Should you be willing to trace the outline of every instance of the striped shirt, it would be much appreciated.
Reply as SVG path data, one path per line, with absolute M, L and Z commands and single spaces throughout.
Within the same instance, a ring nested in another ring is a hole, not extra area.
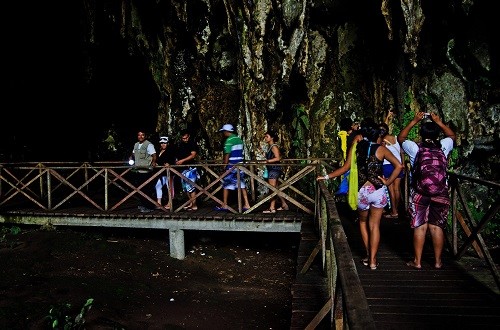
M 236 164 L 242 162 L 244 159 L 244 152 L 243 143 L 242 139 L 235 134 L 233 134 L 227 138 L 225 142 L 224 151 L 225 154 L 229 154 L 229 164 Z

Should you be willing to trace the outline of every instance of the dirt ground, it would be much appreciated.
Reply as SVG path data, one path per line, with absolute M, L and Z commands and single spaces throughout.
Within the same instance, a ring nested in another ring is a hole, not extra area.
M 183 261 L 171 258 L 168 253 L 168 231 L 97 228 L 68 228 L 44 229 L 37 227 L 21 227 L 20 233 L 13 233 L 11 228 L 1 227 L 3 231 L 0 237 L 0 329 L 52 329 L 52 322 L 57 319 L 62 330 L 66 316 L 72 324 L 81 325 L 83 321 L 74 320 L 89 299 L 93 299 L 90 310 L 84 312 L 84 327 L 72 327 L 77 329 L 289 329 L 291 314 L 291 286 L 295 278 L 297 249 L 300 234 L 185 231 L 186 257 Z

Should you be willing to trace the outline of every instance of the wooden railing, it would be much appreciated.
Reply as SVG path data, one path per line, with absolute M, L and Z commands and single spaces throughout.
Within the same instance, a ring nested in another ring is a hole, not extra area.
M 327 276 L 329 298 L 323 307 L 309 323 L 306 329 L 315 329 L 326 316 L 330 316 L 330 329 L 376 329 L 375 324 L 362 286 L 359 278 L 353 257 L 337 210 L 335 201 L 324 182 L 320 181 L 317 186 L 316 213 L 317 229 L 319 233 L 319 241 L 301 270 L 302 274 L 306 273 L 315 259 L 320 256 L 322 259 L 323 271 Z
M 473 248 L 479 258 L 484 259 L 490 270 L 499 289 L 500 289 L 500 275 L 499 270 L 489 251 L 488 244 L 481 233 L 486 228 L 488 224 L 493 222 L 500 227 L 500 183 L 475 178 L 450 172 L 449 175 L 449 183 L 451 191 L 451 219 L 448 230 L 447 237 L 451 247 L 451 251 L 455 259 L 459 260 L 469 248 Z M 476 191 L 476 201 L 472 201 L 468 196 L 467 192 Z M 494 238 L 497 242 L 500 238 Z M 480 220 L 475 218 L 480 216 Z M 490 248 L 492 243 L 490 239 Z
M 478 257 L 485 261 L 493 276 L 497 286 L 500 290 L 500 272 L 489 251 L 488 244 L 495 245 L 494 240 L 498 243 L 500 237 L 493 237 L 489 243 L 483 237 L 481 233 L 487 226 L 488 223 L 494 223 L 499 227 L 500 223 L 499 211 L 500 207 L 500 183 L 489 181 L 452 172 L 448 172 L 448 180 L 451 197 L 451 206 L 446 231 L 446 238 L 449 249 L 455 259 L 459 260 L 468 249 L 472 247 Z M 403 199 L 405 210 L 407 210 L 409 201 L 408 197 L 410 193 L 410 179 L 408 174 L 411 169 L 409 162 L 406 162 L 406 168 L 407 174 L 403 182 Z M 467 192 L 473 192 L 482 196 L 476 196 L 476 201 L 472 201 Z M 481 216 L 480 220 L 475 218 Z
M 168 180 L 172 177 L 188 182 L 197 188 L 197 197 L 213 201 L 218 204 L 223 204 L 218 194 L 222 188 L 221 182 L 235 167 L 239 182 L 241 173 L 245 173 L 246 177 L 245 181 L 249 188 L 250 197 L 254 203 L 250 209 L 243 211 L 242 200 L 239 194 L 236 209 L 228 205 L 228 211 L 235 213 L 251 213 L 275 196 L 280 196 L 306 213 L 313 214 L 314 198 L 309 197 L 314 194 L 314 181 L 319 164 L 323 163 L 325 159 L 284 159 L 281 164 L 285 170 L 285 176 L 275 188 L 261 177 L 265 164 L 258 161 L 241 163 L 226 171 L 226 165 L 207 161 L 191 165 L 202 174 L 200 180 L 193 182 L 182 174 L 187 165 L 177 165 L 155 168 L 150 178 L 136 187 L 131 179 L 132 167 L 119 162 L 77 163 L 25 163 L 0 165 L 0 207 L 7 205 L 11 206 L 21 202 L 28 202 L 43 210 L 58 210 L 78 199 L 101 211 L 112 211 L 118 209 L 128 200 L 140 195 L 154 204 L 158 203 L 152 194 L 145 192 L 144 186 L 153 186 L 160 176 L 167 176 Z M 175 205 L 171 190 L 167 191 L 170 210 L 162 209 L 166 212 L 179 212 L 190 202 L 186 200 L 183 204 Z

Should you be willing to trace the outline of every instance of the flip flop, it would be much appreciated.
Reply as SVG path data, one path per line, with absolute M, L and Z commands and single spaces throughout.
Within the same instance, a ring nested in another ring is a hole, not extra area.
M 398 214 L 394 215 L 390 214 L 384 214 L 385 219 L 386 218 L 393 219 L 398 219 L 399 217 L 399 215 Z
M 361 260 L 363 265 L 366 266 L 370 265 L 369 264 L 369 260 L 367 256 L 366 258 L 364 258 Z
M 269 210 L 265 210 L 261 213 L 276 213 L 276 210 L 274 209 L 267 209 Z
M 289 209 L 289 207 L 287 206 L 285 207 L 280 207 L 276 210 L 279 211 L 288 211 Z
M 371 265 L 368 267 L 372 270 L 376 270 L 378 268 L 379 264 L 378 261 L 375 265 Z
M 213 209 L 216 211 L 221 211 L 226 212 L 229 210 L 221 206 L 217 206 Z

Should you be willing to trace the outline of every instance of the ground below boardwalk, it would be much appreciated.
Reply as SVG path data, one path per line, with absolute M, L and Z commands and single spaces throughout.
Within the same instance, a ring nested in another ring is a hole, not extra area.
M 50 329 L 48 316 L 51 309 L 74 319 L 89 298 L 93 299 L 92 307 L 84 316 L 86 329 L 289 329 L 291 315 L 291 288 L 296 272 L 296 255 L 300 234 L 213 232 L 186 232 L 186 258 L 181 261 L 168 256 L 168 231 L 150 230 L 60 228 L 47 230 L 23 226 L 18 234 L 4 233 L 0 246 L 0 329 Z M 64 309 L 65 304 L 72 304 L 69 310 Z

